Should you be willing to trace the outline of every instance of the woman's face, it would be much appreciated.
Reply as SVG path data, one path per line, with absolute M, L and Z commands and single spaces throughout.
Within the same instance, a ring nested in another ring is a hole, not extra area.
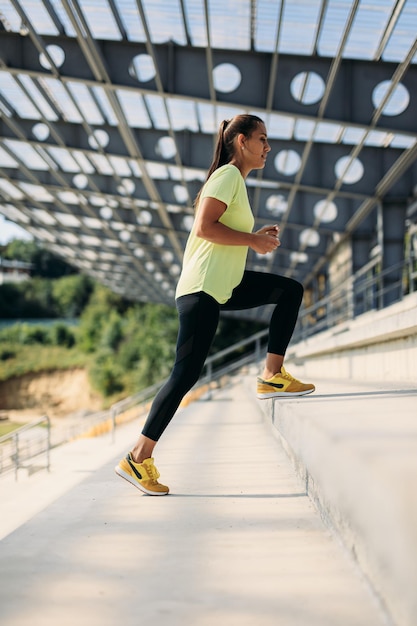
M 259 122 L 249 137 L 245 137 L 242 141 L 242 157 L 244 158 L 245 162 L 250 169 L 261 169 L 265 166 L 267 155 L 271 149 L 267 139 L 267 135 L 265 125 Z

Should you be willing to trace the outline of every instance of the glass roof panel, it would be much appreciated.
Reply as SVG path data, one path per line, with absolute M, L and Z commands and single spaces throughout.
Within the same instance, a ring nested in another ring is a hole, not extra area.
M 343 55 L 345 57 L 371 59 L 374 57 L 394 4 L 394 0 L 368 0 L 359 4 Z
M 113 14 L 108 4 L 107 0 L 80 0 L 80 4 L 86 21 L 93 37 L 98 39 L 121 40 L 121 34 Z
M 54 218 L 50 213 L 43 209 L 33 207 L 32 206 L 31 211 L 35 216 L 36 218 L 45 224 L 50 225 L 54 225 L 56 224 L 56 220 Z
M 49 168 L 48 164 L 43 160 L 35 149 L 31 146 L 17 140 L 9 139 L 5 139 L 4 142 L 7 146 L 16 156 L 19 159 L 29 168 L 33 170 L 48 170 Z
M 269 0 L 259 0 L 257 4 L 255 31 L 255 48 L 256 50 L 268 52 L 275 51 L 276 40 L 279 23 L 279 17 L 281 4 L 281 0 L 277 0 L 277 2 L 273 3 Z
M 163 98 L 157 95 L 149 95 L 144 97 L 154 127 L 160 129 L 169 129 L 169 122 L 165 105 Z
M 39 112 L 27 96 L 14 77 L 6 71 L 0 71 L 0 95 L 6 100 L 8 105 L 12 110 L 14 109 L 20 117 L 27 119 L 40 119 L 41 117 Z
M 209 0 L 210 45 L 215 48 L 232 49 L 242 49 L 246 50 L 250 49 L 251 41 L 251 35 L 250 31 L 251 21 L 251 9 L 249 0 L 229 0 L 227 3 L 222 0 Z
M 103 124 L 104 122 L 103 118 L 87 86 L 80 83 L 68 82 L 68 88 L 83 116 L 89 124 L 98 125 Z
M 53 202 L 54 198 L 45 188 L 40 185 L 24 182 L 19 183 L 20 188 L 24 191 L 24 193 L 32 199 L 41 202 Z
M 204 7 L 204 0 L 183 0 L 187 23 L 191 38 L 192 45 L 199 47 L 207 47 L 207 38 Z
M 54 161 L 58 163 L 61 169 L 66 172 L 70 172 L 74 173 L 80 171 L 80 168 L 78 164 L 73 158 L 71 154 L 67 149 L 58 147 L 48 147 L 47 151 Z
M 62 0 L 49 0 L 54 10 L 63 26 L 66 35 L 71 37 L 76 36 L 76 33 L 69 18 L 67 13 L 62 4 Z
M 167 100 L 167 105 L 172 124 L 173 130 L 179 130 L 188 129 L 194 131 L 199 130 L 195 104 L 192 100 L 188 101 L 169 98 Z
M 392 140 L 390 146 L 394 148 L 407 149 L 413 147 L 416 142 L 417 141 L 415 137 L 412 137 L 404 135 L 396 135 Z
M 77 194 L 71 191 L 62 191 L 57 194 L 60 200 L 65 204 L 70 204 L 79 205 L 80 203 L 80 196 Z
M 168 171 L 167 167 L 163 164 L 151 162 L 146 162 L 146 168 L 148 173 L 151 178 L 156 179 L 168 179 L 169 177 Z
M 327 7 L 322 28 L 320 34 L 317 48 L 320 55 L 325 56 L 334 56 L 337 52 L 346 24 L 352 4 L 352 0 L 330 0 Z
M 83 152 L 77 150 L 73 150 L 72 153 L 73 158 L 76 160 L 79 165 L 82 172 L 86 174 L 93 173 L 95 170 L 91 163 L 87 157 Z
M 314 141 L 334 143 L 337 142 L 342 132 L 342 128 L 339 124 L 324 122 L 319 122 L 316 126 L 314 137 Z
M 23 9 L 36 30 L 45 34 L 53 35 L 57 35 L 58 31 L 43 3 L 36 0 L 20 0 L 20 3 Z
M 344 132 L 342 139 L 343 143 L 354 145 L 362 141 L 362 140 L 366 132 L 362 129 L 353 127 L 347 127 Z
M 289 116 L 285 116 L 277 114 L 272 113 L 267 116 L 266 124 L 268 133 L 268 137 L 271 139 L 289 139 L 292 137 L 294 130 L 295 118 Z
M 11 31 L 18 31 L 21 24 L 21 19 L 19 15 L 12 5 L 11 0 L 3 0 L 1 7 L 1 20 L 6 30 Z
M 196 103 L 197 110 L 197 114 L 201 131 L 205 133 L 211 134 L 217 131 L 215 121 L 214 108 L 212 104 L 202 103 Z
M 123 26 L 127 34 L 128 39 L 132 41 L 145 41 L 146 38 L 142 23 L 138 12 L 136 0 L 116 0 L 115 4 L 116 4 Z
M 308 120 L 300 119 L 296 121 L 294 131 L 294 138 L 300 141 L 309 141 L 311 138 L 314 132 L 316 124 L 313 120 Z
M 127 177 L 132 177 L 132 172 L 125 158 L 116 156 L 110 156 L 109 158 L 110 162 L 113 167 L 115 172 L 120 176 Z
M 374 130 L 369 132 L 367 136 L 365 141 L 365 145 L 370 146 L 384 147 L 386 145 L 390 143 L 390 138 L 389 133 L 382 131 Z
M 63 119 L 70 122 L 77 123 L 82 122 L 82 117 L 76 107 L 63 83 L 56 79 L 52 78 L 44 78 L 40 80 L 43 87 L 47 89 L 51 95 L 51 99 L 57 104 L 62 114 Z
M 102 111 L 106 118 L 106 122 L 113 126 L 118 126 L 118 121 L 113 109 L 108 99 L 107 95 L 105 91 L 102 87 L 94 86 L 92 89 L 94 95 Z
M 171 0 L 168 2 L 165 0 L 144 0 L 143 5 L 152 41 L 155 43 L 160 43 L 172 40 L 181 45 L 186 45 L 186 40 L 185 31 L 181 14 L 181 8 L 179 0 Z
M 321 0 L 295 0 L 285 3 L 284 8 L 283 22 L 281 28 L 279 48 L 280 52 L 291 54 L 311 54 L 314 50 L 314 46 L 321 5 Z
M 57 121 L 57 115 L 44 97 L 41 91 L 35 82 L 27 75 L 21 75 L 20 79 L 23 85 L 36 104 L 36 106 L 40 111 L 43 117 L 51 121 Z
M 107 157 L 103 155 L 91 153 L 89 156 L 90 159 L 93 163 L 99 173 L 105 175 L 113 175 L 113 169 Z
M 54 212 L 54 216 L 59 220 L 59 222 L 66 226 L 73 227 L 79 227 L 80 225 L 80 221 L 77 217 L 72 214 L 60 212 Z
M 12 183 L 7 180 L 0 178 L 0 195 L 8 199 L 12 199 L 19 200 L 24 197 L 22 192 Z
M 129 126 L 137 128 L 150 128 L 152 125 L 142 97 L 140 94 L 134 92 L 121 89 L 117 89 L 116 93 L 123 111 L 126 117 L 127 122 Z
M 415 41 L 417 30 L 417 2 L 413 0 L 406 2 L 399 18 L 382 56 L 383 61 L 402 61 Z M 415 55 L 413 61 L 415 64 L 417 61 L 417 55 Z
M 10 168 L 14 168 L 18 167 L 18 164 L 16 160 L 6 151 L 1 147 L 0 148 L 0 167 Z

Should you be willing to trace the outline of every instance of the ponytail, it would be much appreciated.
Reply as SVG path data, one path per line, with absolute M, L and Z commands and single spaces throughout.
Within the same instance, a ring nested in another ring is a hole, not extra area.
M 243 134 L 248 138 L 259 123 L 263 123 L 262 119 L 254 115 L 243 114 L 236 116 L 230 120 L 223 120 L 220 125 L 217 136 L 213 159 L 208 171 L 205 182 L 207 181 L 215 170 L 231 161 L 233 157 L 235 149 L 235 139 L 239 134 Z M 194 202 L 195 209 L 197 208 L 202 190 L 201 188 Z

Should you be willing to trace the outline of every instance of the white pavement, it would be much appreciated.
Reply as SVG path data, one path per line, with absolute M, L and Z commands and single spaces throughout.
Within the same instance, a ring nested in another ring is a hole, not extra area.
M 0 528 L 0 624 L 4 626 L 115 626 L 122 623 L 128 626 L 270 626 L 382 626 L 388 624 L 374 596 L 345 550 L 322 522 L 265 419 L 259 402 L 255 399 L 252 376 L 215 392 L 211 401 L 200 400 L 179 411 L 157 447 L 156 461 L 162 479 L 173 491 L 168 497 L 147 497 L 114 474 L 114 465 L 132 444 L 140 428 L 140 422 L 119 428 L 114 445 L 108 436 L 79 440 L 53 451 L 51 473 L 41 472 L 28 478 L 22 476 L 16 485 L 12 477 L 0 480 L 1 521 Z

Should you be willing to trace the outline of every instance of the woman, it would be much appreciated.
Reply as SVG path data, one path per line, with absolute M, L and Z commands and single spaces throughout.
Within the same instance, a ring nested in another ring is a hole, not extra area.
M 134 448 L 115 468 L 116 473 L 149 495 L 166 495 L 170 488 L 157 482 L 159 475 L 152 458 L 154 447 L 172 418 L 184 396 L 198 380 L 217 328 L 220 310 L 239 310 L 269 304 L 276 304 L 270 323 L 267 355 L 263 375 L 257 382 L 257 397 L 264 398 L 299 396 L 315 391 L 314 385 L 301 383 L 292 377 L 283 366 L 284 356 L 295 326 L 303 294 L 303 285 L 291 279 L 272 274 L 244 271 L 249 247 L 260 255 L 272 252 L 280 245 L 278 225 L 266 226 L 253 233 L 254 220 L 248 199 L 245 180 L 251 170 L 263 168 L 270 150 L 265 125 L 261 119 L 253 115 L 238 115 L 229 121 L 223 121 L 220 127 L 213 160 L 204 185 L 196 199 L 196 218 L 185 249 L 183 267 L 176 291 L 176 302 L 179 318 L 179 328 L 175 363 L 169 379 L 156 396 L 141 434 Z

